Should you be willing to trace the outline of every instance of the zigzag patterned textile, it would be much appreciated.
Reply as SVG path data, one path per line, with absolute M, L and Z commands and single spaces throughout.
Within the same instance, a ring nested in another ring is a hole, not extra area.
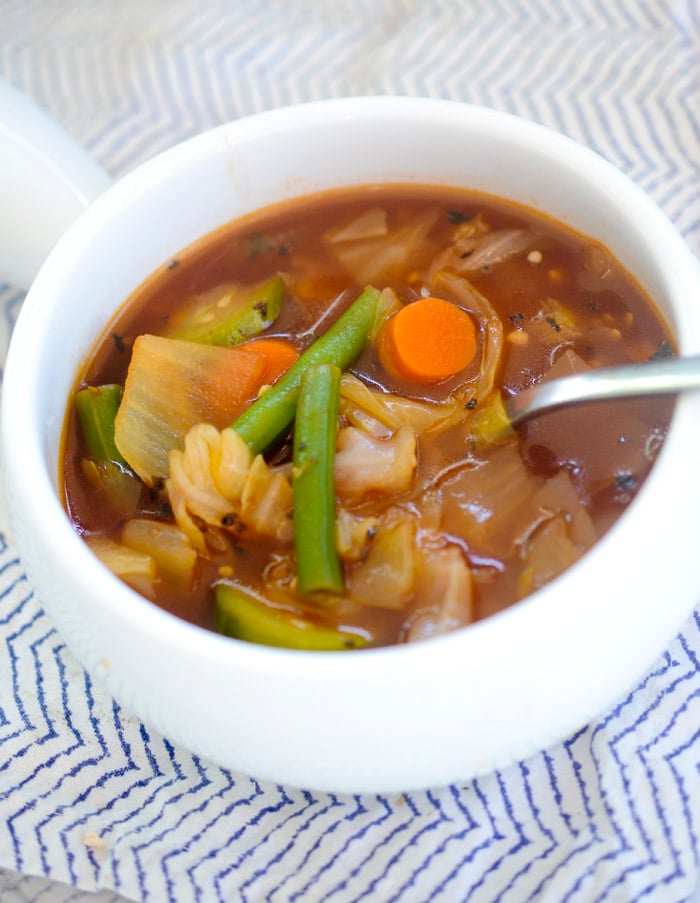
M 93 684 L 67 650 L 31 587 L 12 547 L 0 544 L 0 898 L 4 901 L 271 901 L 474 901 L 478 903 L 538 901 L 678 903 L 692 899 L 700 880 L 700 610 L 630 695 L 565 742 L 501 772 L 445 789 L 397 796 L 344 797 L 271 786 L 214 766 L 146 730 Z M 610 159 L 659 202 L 696 252 L 700 250 L 700 7 L 697 0 L 256 0 L 161 0 L 0 0 L 0 77 L 30 95 L 116 178 L 158 151 L 221 122 L 289 103 L 356 94 L 411 94 L 459 99 L 505 110 L 560 130 Z M 3 352 L 23 296 L 9 285 L 0 287 Z

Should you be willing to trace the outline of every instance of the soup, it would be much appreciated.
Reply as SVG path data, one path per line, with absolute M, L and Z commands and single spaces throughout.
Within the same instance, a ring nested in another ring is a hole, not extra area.
M 436 187 L 378 186 L 320 195 L 276 206 L 230 224 L 169 261 L 132 295 L 86 365 L 67 413 L 63 459 L 65 505 L 74 526 L 107 567 L 154 603 L 191 622 L 254 642 L 310 649 L 346 649 L 422 640 L 464 626 L 516 603 L 575 564 L 627 508 L 647 476 L 665 436 L 673 406 L 668 399 L 598 403 L 539 417 L 514 432 L 506 421 L 504 398 L 543 379 L 675 353 L 669 333 L 650 300 L 605 248 L 528 209 L 489 197 Z

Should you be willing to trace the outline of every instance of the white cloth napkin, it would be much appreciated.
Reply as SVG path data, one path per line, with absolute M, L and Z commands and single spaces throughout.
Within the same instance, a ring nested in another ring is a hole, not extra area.
M 117 706 L 77 665 L 34 594 L 14 550 L 3 542 L 0 546 L 0 900 L 78 900 L 101 889 L 95 900 L 206 901 L 428 901 L 679 901 L 691 899 L 700 878 L 700 615 L 698 611 L 637 687 L 600 718 L 560 744 L 508 769 L 459 786 L 409 794 L 345 797 L 274 786 L 217 767 L 153 734 Z M 271 0 L 198 3 L 194 0 L 73 0 L 0 0 L 0 77 L 29 94 L 115 176 L 185 137 L 232 118 L 297 101 L 362 93 L 418 94 L 466 100 L 516 113 L 561 130 L 605 155 L 655 197 L 697 252 L 700 248 L 700 15 L 696 0 L 338 0 Z M 5 345 L 23 295 L 7 285 L 0 289 L 0 344 Z

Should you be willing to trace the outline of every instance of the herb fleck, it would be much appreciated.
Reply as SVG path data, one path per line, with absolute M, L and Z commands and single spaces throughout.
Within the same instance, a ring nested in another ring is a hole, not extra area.
M 122 354 L 126 349 L 125 343 L 123 338 L 120 334 L 113 333 L 113 339 L 116 349 Z
M 651 360 L 661 360 L 675 357 L 675 351 L 668 341 L 664 340 L 656 350 L 651 357 Z
M 167 269 L 170 270 L 174 269 L 179 266 L 180 262 L 178 258 L 174 258 L 167 264 Z
M 254 234 L 247 236 L 247 245 L 248 243 L 247 255 L 250 260 L 254 259 L 260 254 L 273 250 L 274 246 L 270 239 L 265 234 Z
M 461 211 L 446 211 L 445 215 L 449 222 L 457 225 L 465 222 L 471 219 L 470 215 Z
M 558 324 L 553 316 L 546 316 L 546 320 L 553 330 L 557 332 L 561 332 L 561 326 Z

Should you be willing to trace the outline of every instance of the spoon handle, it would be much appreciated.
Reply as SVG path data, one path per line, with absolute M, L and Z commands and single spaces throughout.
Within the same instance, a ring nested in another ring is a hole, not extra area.
M 565 406 L 595 401 L 678 393 L 686 390 L 700 389 L 700 356 L 678 358 L 665 358 L 648 362 L 599 369 L 537 384 L 526 389 L 506 400 L 506 407 L 513 427 L 536 414 L 548 412 Z

